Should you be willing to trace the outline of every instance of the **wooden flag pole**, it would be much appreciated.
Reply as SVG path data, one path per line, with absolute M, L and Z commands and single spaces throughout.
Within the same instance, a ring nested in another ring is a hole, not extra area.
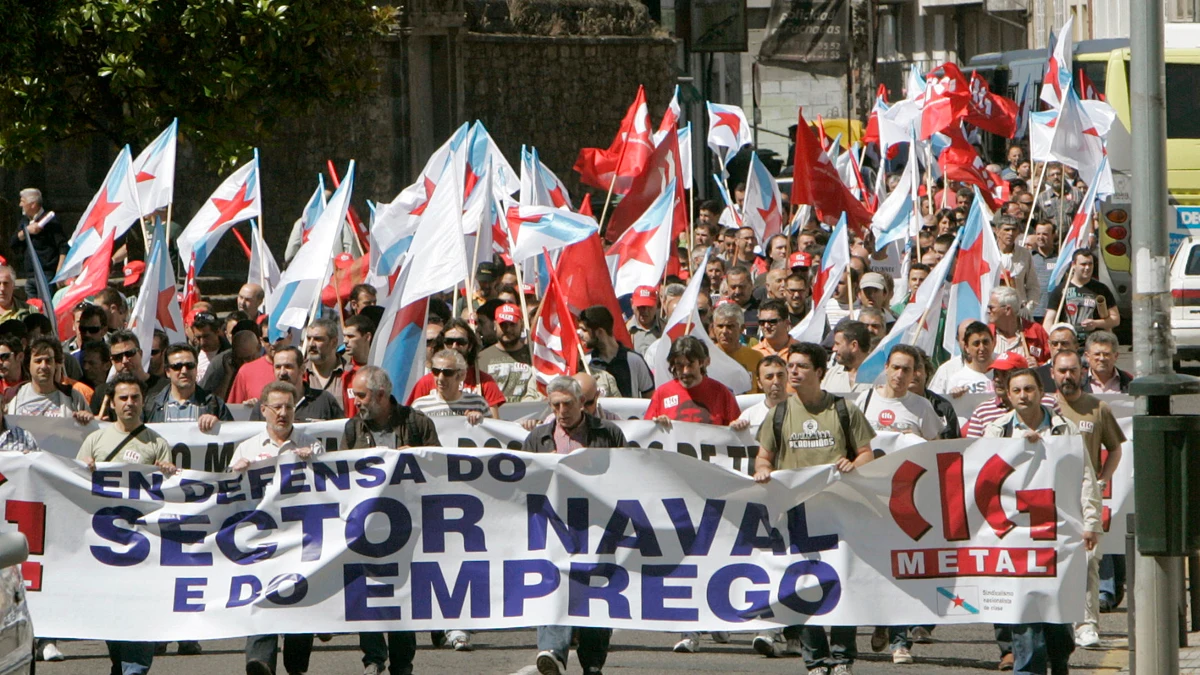
M 1032 194 L 1034 195 L 1034 202 L 1031 206 L 1024 233 L 1021 242 L 1023 247 L 1029 235 L 1037 205 L 1037 199 L 1043 184 L 1044 178 L 1046 173 L 1047 163 L 1043 163 L 1041 172 L 1035 185 L 1035 189 Z
M 524 285 L 523 276 L 521 269 L 522 263 L 514 260 L 514 271 L 517 278 L 517 292 L 522 312 L 522 317 L 527 337 L 527 339 L 531 339 L 532 335 L 530 319 L 528 315 L 527 304 L 522 287 Z
M 695 274 L 693 257 L 692 256 L 692 250 L 694 243 L 694 188 L 689 188 L 688 193 L 688 199 L 689 203 L 688 210 L 688 230 L 687 235 L 688 239 L 686 248 L 688 252 L 687 258 L 689 275 Z
M 607 224 L 606 219 L 607 214 L 615 188 L 615 183 L 623 162 L 629 144 L 629 140 L 627 137 L 622 145 L 621 152 L 610 183 L 602 210 L 601 218 L 599 222 L 599 233 L 602 240 L 603 234 Z
M 1073 271 L 1075 265 L 1073 261 L 1065 274 L 1065 278 L 1061 281 L 1064 284 L 1058 307 L 1056 310 L 1055 323 L 1063 323 L 1062 313 L 1070 282 L 1070 277 Z M 1062 255 L 1061 250 L 1059 255 Z

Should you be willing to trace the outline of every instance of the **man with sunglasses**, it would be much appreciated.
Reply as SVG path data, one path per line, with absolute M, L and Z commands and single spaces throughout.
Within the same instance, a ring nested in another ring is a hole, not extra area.
M 103 340 L 107 327 L 108 320 L 106 311 L 97 305 L 87 302 L 79 304 L 74 313 L 76 333 L 75 337 L 63 343 L 64 352 L 73 357 L 80 358 L 83 344 L 89 342 Z
M 214 314 L 207 312 L 199 312 L 194 315 L 190 329 L 190 343 L 198 349 L 198 363 L 197 380 L 202 384 L 207 384 L 206 377 L 210 370 L 210 365 L 217 361 L 220 354 L 228 349 L 228 345 L 222 341 L 220 322 Z
M 232 416 L 222 400 L 197 385 L 198 356 L 196 348 L 187 343 L 176 343 L 165 349 L 165 369 L 170 385 L 148 401 L 144 414 L 145 420 L 150 423 L 169 422 L 195 422 L 202 433 L 212 433 L 220 421 L 233 421 Z
M 462 385 L 465 377 L 466 365 L 465 357 L 454 349 L 443 349 L 434 355 L 431 364 L 431 371 L 434 376 L 436 384 L 434 391 L 413 401 L 412 407 L 430 417 L 465 416 L 470 424 L 477 425 L 485 417 L 491 417 L 490 406 L 484 397 L 477 393 L 463 390 Z
M 24 364 L 24 347 L 19 337 L 11 335 L 2 335 L 0 339 L 0 393 L 4 393 L 4 400 L 7 402 L 20 386 L 28 380 L 25 373 Z
M 777 355 L 786 362 L 791 346 L 794 341 L 789 334 L 790 326 L 787 321 L 789 314 L 788 308 L 783 300 L 775 299 L 768 299 L 761 304 L 759 310 L 759 323 L 761 334 L 761 340 L 752 348 L 765 356 Z
M 134 333 L 126 330 L 120 330 L 108 335 L 111 362 L 116 374 L 128 373 L 135 377 L 145 385 L 145 398 L 151 398 L 156 396 L 170 384 L 166 379 L 146 372 L 142 365 L 142 352 L 138 338 Z M 90 405 L 93 415 L 112 422 L 116 414 L 113 408 L 112 395 L 107 383 L 98 383 Z

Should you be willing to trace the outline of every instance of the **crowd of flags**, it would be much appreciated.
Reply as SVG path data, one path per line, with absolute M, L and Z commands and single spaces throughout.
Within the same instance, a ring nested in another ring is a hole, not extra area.
M 175 340 L 183 336 L 183 321 L 196 297 L 194 281 L 225 233 L 248 220 L 251 232 L 249 280 L 264 286 L 272 338 L 297 335 L 318 312 L 322 291 L 332 274 L 330 255 L 346 226 L 353 229 L 364 279 L 379 288 L 385 310 L 370 359 L 390 372 L 400 401 L 423 372 L 424 327 L 429 297 L 461 285 L 469 294 L 477 264 L 499 254 L 515 266 L 522 281 L 537 285 L 544 299 L 529 328 L 539 382 L 576 369 L 581 352 L 572 315 L 599 303 L 620 317 L 619 297 L 679 271 L 675 245 L 688 228 L 693 175 L 691 124 L 682 124 L 678 87 L 656 129 L 652 125 L 644 89 L 639 88 L 608 148 L 582 148 L 573 167 L 582 182 L 606 194 L 599 221 L 587 195 L 576 209 L 564 182 L 541 161 L 536 147 L 521 147 L 519 170 L 514 169 L 482 123 L 463 124 L 430 158 L 415 182 L 387 203 L 372 204 L 369 228 L 350 206 L 357 172 L 352 160 L 341 179 L 330 162 L 331 197 L 322 174 L 300 214 L 302 244 L 282 273 L 264 240 L 259 154 L 224 179 L 178 235 L 177 247 L 186 272 L 182 294 L 176 292 L 176 274 L 167 255 L 178 130 L 175 120 L 134 159 L 128 146 L 122 149 L 70 238 L 70 250 L 54 281 L 71 281 L 55 315 L 61 337 L 70 338 L 69 308 L 106 286 L 114 242 L 137 224 L 150 242 L 143 290 L 133 312 L 133 329 L 147 334 L 161 327 Z M 966 318 L 986 318 L 986 297 L 999 278 L 1000 256 L 990 228 L 991 211 L 1006 197 L 1006 183 L 989 171 L 970 139 L 978 130 L 1009 138 L 1028 135 L 1034 162 L 1062 162 L 1090 180 L 1088 193 L 1066 237 L 1067 249 L 1087 242 L 1094 203 L 1113 191 L 1105 144 L 1116 115 L 1080 70 L 1080 97 L 1073 84 L 1069 22 L 1051 42 L 1038 98 L 1047 108 L 1037 112 L 1032 81 L 1023 82 L 1016 101 L 989 91 L 986 80 L 946 62 L 927 75 L 911 68 L 903 98 L 890 104 L 881 86 L 861 142 L 844 149 L 840 138 L 830 141 L 818 116 L 815 132 L 799 111 L 789 214 L 777 181 L 755 153 L 749 158 L 744 207 L 730 209 L 737 223 L 752 227 L 763 245 L 775 234 L 793 232 L 811 213 L 833 230 L 812 282 L 813 310 L 791 331 L 796 340 L 820 340 L 826 307 L 849 266 L 851 233 L 871 229 L 878 249 L 893 245 L 909 252 L 920 230 L 919 192 L 938 176 L 972 185 L 978 196 L 952 247 L 879 348 L 901 342 L 933 346 L 935 329 L 945 304 L 947 326 Z M 729 206 L 728 165 L 752 140 L 751 126 L 740 107 L 708 102 L 706 143 L 717 159 L 716 182 Z M 705 337 L 695 307 L 700 274 L 696 274 L 667 325 L 666 342 L 687 332 Z M 906 147 L 906 167 L 890 193 L 881 170 L 874 186 L 863 183 L 861 165 L 868 144 L 883 161 L 898 159 Z M 717 357 L 712 367 L 737 381 L 739 368 Z M 629 346 L 629 334 L 618 320 L 616 339 Z M 943 345 L 953 353 L 959 348 L 950 330 Z M 1066 271 L 1060 259 L 1056 283 Z

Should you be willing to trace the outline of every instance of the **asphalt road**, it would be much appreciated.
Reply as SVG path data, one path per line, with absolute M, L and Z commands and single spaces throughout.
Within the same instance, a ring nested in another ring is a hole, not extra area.
M 767 659 L 751 650 L 752 633 L 733 634 L 730 644 L 716 644 L 706 635 L 697 654 L 677 654 L 670 651 L 677 635 L 639 631 L 616 631 L 605 671 L 608 675 L 648 675 L 668 673 L 709 673 L 759 675 L 804 673 L 803 662 L 797 657 Z M 934 632 L 935 643 L 914 646 L 915 664 L 894 665 L 886 651 L 878 655 L 869 650 L 871 628 L 859 629 L 860 660 L 855 666 L 855 673 L 933 673 L 949 675 L 996 671 L 998 655 L 990 625 L 940 626 Z M 507 675 L 536 673 L 532 666 L 536 653 L 533 629 L 481 632 L 474 635 L 475 651 L 457 653 L 448 648 L 434 649 L 423 634 L 414 666 L 416 675 L 485 674 Z M 203 642 L 204 653 L 197 656 L 176 656 L 175 645 L 170 645 L 170 654 L 155 658 L 153 673 L 178 675 L 227 674 L 244 672 L 243 639 Z M 1075 651 L 1070 662 L 1075 672 L 1114 675 L 1127 665 L 1125 615 L 1123 607 L 1116 612 L 1102 615 L 1101 628 L 1104 649 Z M 108 669 L 109 663 L 103 642 L 81 641 L 59 643 L 67 659 L 60 663 L 38 663 L 40 675 L 91 675 Z M 309 672 L 332 675 L 358 675 L 362 670 L 356 635 L 337 635 L 327 644 L 316 643 Z M 580 673 L 573 654 L 567 673 Z

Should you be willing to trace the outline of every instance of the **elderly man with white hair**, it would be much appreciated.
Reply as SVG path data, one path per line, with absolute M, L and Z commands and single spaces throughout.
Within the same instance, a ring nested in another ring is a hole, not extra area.
M 22 214 L 17 230 L 10 240 L 9 245 L 14 252 L 20 250 L 25 259 L 26 293 L 29 298 L 38 297 L 34 264 L 39 266 L 47 280 L 55 276 L 68 251 L 68 239 L 53 212 L 49 213 L 44 210 L 42 193 L 37 188 L 25 188 L 20 193 L 20 206 Z
M 999 286 L 992 290 L 987 306 L 990 321 L 989 325 L 995 338 L 994 352 L 997 356 L 1010 352 L 1018 353 L 1025 358 L 1029 367 L 1034 368 L 1047 362 L 1051 355 L 1048 334 L 1044 327 L 1040 324 L 1020 316 L 1022 301 L 1018 292 L 1013 287 Z
M 622 432 L 614 423 L 593 416 L 585 411 L 582 386 L 575 378 L 560 376 L 553 379 L 547 386 L 547 398 L 554 416 L 552 420 L 533 429 L 526 438 L 522 449 L 529 452 L 567 454 L 583 448 L 623 448 L 628 444 Z M 543 675 L 558 675 L 565 672 L 573 630 L 572 626 L 539 626 L 537 632 L 536 671 Z M 599 673 L 606 660 L 612 633 L 610 628 L 580 627 L 577 655 L 584 673 Z

